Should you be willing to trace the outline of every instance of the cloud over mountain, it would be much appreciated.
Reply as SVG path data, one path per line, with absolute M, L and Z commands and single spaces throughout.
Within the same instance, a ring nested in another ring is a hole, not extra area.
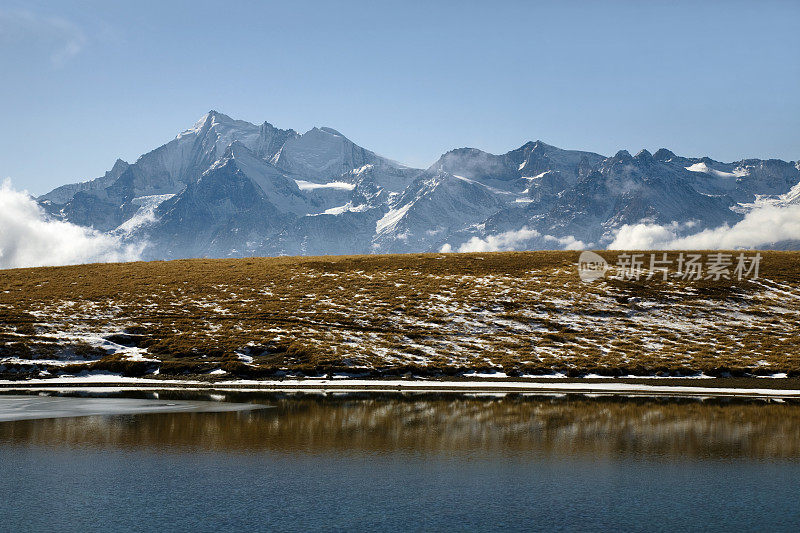
M 741 221 L 731 226 L 727 225 L 707 229 L 680 237 L 678 224 L 662 225 L 641 223 L 621 227 L 614 240 L 607 248 L 612 249 L 728 249 L 773 247 L 793 241 L 800 241 L 800 205 L 779 206 L 773 205 L 765 205 L 748 212 Z
M 440 251 L 446 253 L 456 251 L 461 253 L 476 252 L 514 251 L 532 249 L 539 249 L 549 247 L 567 250 L 580 250 L 586 248 L 586 244 L 570 236 L 558 238 L 550 235 L 543 235 L 537 231 L 525 227 L 516 231 L 510 231 L 494 235 L 487 235 L 483 238 L 473 236 L 466 242 L 460 245 L 454 250 L 450 244 L 443 245 Z
M 129 261 L 137 259 L 142 247 L 130 244 L 124 246 L 118 238 L 64 221 L 52 220 L 29 194 L 12 189 L 10 180 L 5 180 L 0 187 L 0 268 L 10 268 L 36 266 L 50 266 L 96 262 Z

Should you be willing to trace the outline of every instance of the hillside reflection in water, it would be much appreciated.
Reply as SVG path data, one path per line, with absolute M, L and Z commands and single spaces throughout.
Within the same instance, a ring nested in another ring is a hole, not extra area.
M 224 401 L 265 403 L 274 408 L 245 412 L 153 414 L 129 416 L 105 416 L 21 421 L 0 423 L 1 444 L 175 450 L 191 449 L 239 453 L 243 452 L 380 454 L 391 453 L 462 455 L 605 456 L 655 456 L 667 458 L 714 458 L 795 459 L 800 457 L 800 403 L 782 403 L 757 400 L 624 399 L 532 396 L 473 396 L 438 394 L 358 394 L 336 395 L 225 393 Z M 209 395 L 186 392 L 160 393 L 160 399 L 209 400 Z M 127 396 L 149 397 L 146 393 L 127 393 Z

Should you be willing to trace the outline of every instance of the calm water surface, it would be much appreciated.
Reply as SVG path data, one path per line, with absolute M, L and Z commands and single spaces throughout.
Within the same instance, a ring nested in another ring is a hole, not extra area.
M 266 409 L 225 412 L 186 412 L 91 416 L 0 422 L 0 531 L 52 530 L 209 531 L 257 530 L 639 530 L 800 531 L 800 404 L 736 400 L 589 399 L 581 397 L 348 394 L 344 395 L 226 394 L 222 397 L 185 393 L 161 394 L 159 399 L 268 404 Z M 148 398 L 145 392 L 126 396 Z

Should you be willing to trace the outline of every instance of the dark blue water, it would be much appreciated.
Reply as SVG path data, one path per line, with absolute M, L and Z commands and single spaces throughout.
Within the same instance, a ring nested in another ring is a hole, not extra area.
M 794 428 L 783 421 L 758 426 L 747 418 L 759 406 L 709 406 L 706 418 L 699 406 L 598 404 L 592 416 L 592 403 L 557 405 L 451 402 L 396 405 L 390 401 L 368 403 L 315 400 L 310 404 L 286 402 L 270 413 L 146 415 L 0 423 L 0 531 L 237 531 L 246 530 L 325 531 L 402 530 L 447 531 L 505 530 L 662 531 L 800 531 L 800 462 L 794 454 Z M 683 408 L 700 429 L 675 423 Z M 673 414 L 656 423 L 649 421 L 660 408 Z M 725 431 L 729 413 L 742 427 Z M 763 417 L 787 415 L 764 406 Z M 783 438 L 783 446 L 771 446 L 772 438 Z
M 633 530 L 800 531 L 800 466 L 787 463 L 734 463 L 718 461 L 656 462 L 652 461 L 530 460 L 503 458 L 469 459 L 440 457 L 416 457 L 398 454 L 345 457 L 334 455 L 300 455 L 200 453 L 160 453 L 152 451 L 47 450 L 14 447 L 3 449 L 0 486 L 1 529 L 6 531 L 167 530 L 197 531 L 274 530 L 595 530 Z

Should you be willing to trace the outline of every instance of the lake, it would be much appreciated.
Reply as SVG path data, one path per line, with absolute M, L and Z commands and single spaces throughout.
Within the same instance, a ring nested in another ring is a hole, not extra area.
M 487 530 L 800 531 L 800 402 L 732 399 L 591 398 L 580 396 L 353 393 L 348 394 L 149 392 L 126 391 L 71 398 L 0 396 L 0 452 L 0 531 L 172 530 L 190 531 L 278 530 L 394 530 L 461 531 Z M 21 400 L 58 413 L 59 418 L 19 419 Z

